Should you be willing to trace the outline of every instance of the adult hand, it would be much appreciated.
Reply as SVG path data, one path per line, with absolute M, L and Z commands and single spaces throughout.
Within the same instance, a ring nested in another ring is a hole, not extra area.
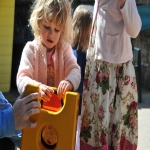
M 41 99 L 46 102 L 49 101 L 52 95 L 53 92 L 54 94 L 54 90 L 50 87 L 44 84 L 40 84 L 39 86 L 41 95 Z
M 126 0 L 120 0 L 120 8 L 123 8 Z
M 60 99 L 64 97 L 64 95 L 67 91 L 71 91 L 73 88 L 73 86 L 71 82 L 70 81 L 62 80 L 59 85 L 57 90 L 57 94 Z
M 36 98 L 37 100 L 40 96 L 40 93 L 33 93 L 25 97 L 23 97 L 23 94 L 19 96 L 17 100 L 15 102 L 12 108 L 13 110 L 14 118 L 15 128 L 16 130 L 20 130 L 24 128 L 24 127 L 28 127 L 32 128 L 36 127 L 37 122 L 32 123 L 29 121 L 29 117 L 32 115 L 39 113 L 40 111 L 39 109 L 41 106 L 40 102 L 35 100 Z

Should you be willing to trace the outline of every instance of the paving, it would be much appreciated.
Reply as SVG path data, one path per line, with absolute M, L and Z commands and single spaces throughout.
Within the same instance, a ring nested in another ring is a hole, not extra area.
M 139 124 L 138 130 L 139 134 L 138 143 L 138 150 L 150 150 L 150 91 L 142 91 L 142 102 L 140 103 L 138 103 L 138 126 Z M 13 90 L 13 88 L 9 91 L 11 92 L 7 92 L 3 93 L 7 100 L 12 104 L 13 104 L 19 95 L 18 91 L 14 88 Z
M 142 92 L 142 103 L 139 103 L 138 106 L 139 107 L 138 112 L 138 123 L 139 125 L 138 130 L 139 134 L 138 143 L 138 150 L 150 150 L 150 91 L 146 91 L 148 92 Z

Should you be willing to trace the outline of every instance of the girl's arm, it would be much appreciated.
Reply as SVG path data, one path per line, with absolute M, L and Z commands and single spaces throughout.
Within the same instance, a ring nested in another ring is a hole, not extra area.
M 17 75 L 17 87 L 19 92 L 22 93 L 23 93 L 26 85 L 29 84 L 41 84 L 39 83 L 38 82 L 34 80 L 34 71 L 35 73 L 34 67 L 35 69 L 34 55 L 33 46 L 32 48 L 31 44 L 27 43 L 23 50 L 20 63 Z
M 58 86 L 57 93 L 59 97 L 59 98 L 63 98 L 66 92 L 69 91 L 73 91 L 71 90 L 75 91 L 78 87 L 80 82 L 81 77 L 80 68 L 78 64 L 77 63 L 76 57 L 74 55 L 72 51 L 71 45 L 67 44 L 63 44 L 61 51 L 61 54 L 63 58 L 64 65 L 64 69 L 61 71 L 64 71 L 65 79 L 60 82 Z M 60 66 L 61 68 L 61 63 Z
M 77 63 L 76 57 L 74 55 L 72 51 L 72 49 L 70 45 L 68 46 L 67 47 L 64 52 L 64 58 L 65 66 L 65 70 L 66 80 L 70 82 L 71 82 L 72 86 L 73 84 L 73 89 L 71 90 L 76 90 L 78 87 L 80 83 L 81 75 L 80 71 L 80 67 Z
M 37 80 L 36 82 L 35 73 L 36 75 L 35 70 L 36 70 L 35 67 L 37 64 L 35 62 L 34 46 L 33 48 L 34 45 L 31 44 L 31 42 L 28 42 L 25 47 L 23 51 L 18 72 L 17 75 L 17 83 L 18 91 L 21 93 L 23 93 L 27 84 L 34 84 L 39 86 L 39 91 L 41 95 L 41 99 L 45 101 L 49 101 L 51 97 L 53 92 L 54 92 L 52 88 L 51 87 L 44 84 L 39 83 L 43 81 L 38 82 Z
M 120 0 L 120 7 L 122 4 L 123 8 L 122 7 L 121 11 L 123 18 L 125 26 L 125 29 L 126 31 L 129 35 L 130 36 L 133 38 L 137 37 L 137 36 L 139 33 L 142 25 L 140 17 L 137 9 L 135 0 Z

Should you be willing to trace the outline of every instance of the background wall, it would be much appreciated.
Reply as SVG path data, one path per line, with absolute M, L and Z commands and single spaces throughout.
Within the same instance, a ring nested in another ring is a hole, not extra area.
M 11 87 L 16 88 L 16 76 L 18 69 L 18 68 L 20 61 L 21 55 L 24 47 L 27 41 L 28 36 L 27 35 L 27 29 L 28 21 L 30 13 L 30 7 L 32 3 L 32 1 L 30 0 L 16 0 L 15 3 L 15 13 L 14 30 L 13 48 L 12 60 L 12 64 L 11 81 Z
M 14 0 L 0 0 L 0 91 L 4 92 L 8 92 L 10 88 L 11 76 L 11 71 L 12 57 L 12 53 L 13 37 L 14 19 Z
M 150 31 L 141 31 L 137 38 L 133 40 L 133 42 L 134 46 L 139 47 L 141 50 L 141 82 L 142 86 L 141 84 L 143 90 L 150 90 Z M 138 6 L 139 5 L 145 5 L 150 4 L 150 0 L 136 0 Z M 150 15 L 149 18 L 147 19 L 150 19 Z
M 142 31 L 141 31 L 137 38 L 133 40 L 134 46 L 140 48 L 141 50 L 141 82 L 143 90 L 150 90 L 150 32 Z

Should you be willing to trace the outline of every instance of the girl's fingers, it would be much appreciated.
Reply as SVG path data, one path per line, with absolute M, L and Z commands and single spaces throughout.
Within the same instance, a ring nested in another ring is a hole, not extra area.
M 54 90 L 50 87 L 43 84 L 41 86 L 40 84 L 40 89 L 42 96 L 42 98 L 47 99 L 48 96 L 49 98 L 53 95 L 51 94 L 54 93 Z
M 60 99 L 64 97 L 64 95 L 68 90 L 68 86 L 66 81 L 62 81 L 59 85 L 58 89 L 57 93 L 58 91 L 58 96 Z
M 41 91 L 41 99 L 44 101 L 50 101 L 50 97 L 52 96 L 48 96 L 45 92 Z
M 68 90 L 68 86 L 67 84 L 64 88 L 63 94 L 65 94 Z
M 57 91 L 57 94 L 60 99 L 61 88 L 61 85 L 59 84 Z
M 54 90 L 52 88 L 48 87 L 47 86 L 45 90 L 43 90 L 50 98 L 52 95 L 53 92 L 54 94 Z
M 62 85 L 62 91 L 61 89 L 63 95 L 64 93 L 66 88 L 66 84 L 65 81 Z

